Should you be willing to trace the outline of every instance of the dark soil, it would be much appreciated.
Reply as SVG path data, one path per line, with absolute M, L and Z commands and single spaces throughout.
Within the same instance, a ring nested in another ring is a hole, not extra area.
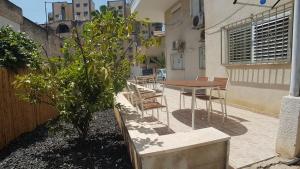
M 59 168 L 68 169 L 114 169 L 132 169 L 131 163 L 128 154 L 123 138 L 117 125 L 115 120 L 113 111 L 107 111 L 105 112 L 95 113 L 95 118 L 92 123 L 90 132 L 87 140 L 83 142 L 78 142 L 76 132 L 73 132 L 65 137 L 61 131 L 53 135 L 48 134 L 48 129 L 44 126 L 42 126 L 30 133 L 23 135 L 2 150 L 0 150 L 0 169 L 7 169 L 5 168 L 14 169 L 18 168 L 31 169 L 61 169 Z

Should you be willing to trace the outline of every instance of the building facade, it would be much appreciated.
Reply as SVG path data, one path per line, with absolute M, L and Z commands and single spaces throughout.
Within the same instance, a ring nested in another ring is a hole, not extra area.
M 74 19 L 76 20 L 83 21 L 90 20 L 91 18 L 91 14 L 94 10 L 95 12 L 95 5 L 93 1 L 91 0 L 74 0 L 72 1 L 73 7 L 74 13 L 73 11 Z
M 205 37 L 201 35 L 201 31 L 198 29 L 203 28 L 203 24 L 201 27 L 197 28 L 193 26 L 193 18 L 198 14 L 203 12 L 203 1 L 199 0 L 192 1 L 199 3 L 195 5 L 199 8 L 191 8 L 190 1 L 186 0 L 179 0 L 170 7 L 165 12 L 166 38 L 166 47 L 167 73 L 168 79 L 174 79 L 178 80 L 181 79 L 190 80 L 194 79 L 198 76 L 205 76 L 205 55 L 204 51 L 205 41 Z
M 229 77 L 230 80 L 228 100 L 231 104 L 242 106 L 256 112 L 264 113 L 273 116 L 278 116 L 280 111 L 281 103 L 281 99 L 289 93 L 289 89 L 291 69 L 290 58 L 291 58 L 292 28 L 293 16 L 292 18 L 293 0 L 281 0 L 273 10 L 268 7 L 276 3 L 276 0 L 270 0 L 264 7 L 234 4 L 227 1 L 213 0 L 204 0 L 205 7 L 206 49 L 206 75 L 210 77 L 215 76 L 222 76 Z
M 138 65 L 134 65 L 134 70 L 132 74 L 132 76 L 136 76 L 144 74 L 150 74 L 155 73 L 156 68 L 160 68 L 157 63 L 158 60 L 165 55 L 165 51 L 164 44 L 165 46 L 164 37 L 163 24 L 159 22 L 156 22 L 144 24 L 140 22 L 137 22 L 134 27 L 134 31 L 132 37 L 134 43 L 133 47 L 128 50 L 129 56 L 132 57 L 134 56 L 137 50 L 142 50 L 144 54 L 145 52 L 146 57 L 144 62 Z M 124 17 L 128 16 L 130 13 L 130 4 L 126 4 L 124 0 L 115 0 L 113 1 L 108 1 L 107 4 L 108 8 L 111 8 L 117 11 L 119 16 Z M 141 46 L 141 42 L 138 37 L 141 36 L 146 39 L 153 37 L 158 37 L 161 39 L 161 43 L 157 46 L 154 46 L 147 49 L 142 47 Z M 123 44 L 125 48 L 130 44 Z
M 12 27 L 13 30 L 20 32 L 24 32 L 32 39 L 40 45 L 41 45 L 40 51 L 45 55 L 50 57 L 51 56 L 59 56 L 61 55 L 60 50 L 62 43 L 62 39 L 57 36 L 56 33 L 52 31 L 48 31 L 44 28 L 30 20 L 24 17 L 23 18 L 22 9 L 14 4 L 7 0 L 0 0 L 0 27 L 4 26 L 8 26 Z
M 56 32 L 57 35 L 64 38 L 69 37 L 70 37 L 72 28 L 76 26 L 81 27 L 84 23 L 85 22 L 90 20 L 92 12 L 95 10 L 95 5 L 93 1 L 91 0 L 72 0 L 72 3 L 64 2 L 53 2 L 52 5 L 52 12 L 48 14 L 48 23 L 41 25 L 47 29 L 50 29 Z
M 113 8 L 118 12 L 119 16 L 128 16 L 126 15 L 130 14 L 130 10 L 128 6 L 124 0 L 115 0 L 113 1 L 107 1 L 107 5 L 109 8 Z
M 53 2 L 52 5 L 52 12 L 48 14 L 48 22 L 50 23 L 65 20 L 73 20 L 73 7 L 72 3 L 64 2 Z
M 197 0 L 180 0 L 175 2 L 171 0 L 150 2 L 145 0 L 133 0 L 132 5 L 132 10 L 138 12 L 141 17 L 147 17 L 155 21 L 160 21 L 164 22 L 166 31 L 166 39 L 165 44 L 167 67 L 167 79 L 190 80 L 195 79 L 198 75 L 203 76 L 208 76 L 211 80 L 215 77 L 229 77 L 228 94 L 228 103 L 257 112 L 275 116 L 279 115 L 282 97 L 288 95 L 288 91 L 290 82 L 290 71 L 292 19 L 293 0 L 283 0 L 278 3 L 274 9 L 270 7 L 278 1 L 270 0 L 264 5 L 260 5 L 258 1 L 237 0 L 242 3 L 233 4 L 233 1 L 225 0 Z M 204 20 L 195 24 L 195 15 Z M 200 27 L 196 28 L 199 23 Z

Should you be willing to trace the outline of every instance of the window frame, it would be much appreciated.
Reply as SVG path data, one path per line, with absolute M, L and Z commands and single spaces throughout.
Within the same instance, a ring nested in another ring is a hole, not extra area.
M 205 46 L 201 46 L 198 48 L 199 60 L 199 69 L 201 70 L 206 69 L 206 63 L 205 50 Z M 202 56 L 201 53 L 201 49 L 202 51 Z
M 84 15 L 83 13 L 84 17 L 86 17 L 90 14 L 89 13 L 88 11 L 84 11 Z

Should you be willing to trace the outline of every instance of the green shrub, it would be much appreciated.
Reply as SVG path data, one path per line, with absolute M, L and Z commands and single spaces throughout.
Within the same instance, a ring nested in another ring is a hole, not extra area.
M 36 67 L 38 64 L 38 56 L 39 54 L 37 44 L 26 36 L 26 34 L 18 32 L 13 31 L 11 27 L 5 26 L 7 27 L 2 27 L 0 30 L 0 67 L 4 67 L 15 71 L 19 68 L 32 67 Z

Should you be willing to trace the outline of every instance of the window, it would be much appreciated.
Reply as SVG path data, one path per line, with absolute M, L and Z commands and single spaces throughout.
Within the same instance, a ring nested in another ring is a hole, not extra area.
M 86 7 L 88 6 L 88 3 L 84 3 L 83 6 Z
M 180 53 L 174 53 L 172 54 L 171 55 L 171 59 L 172 69 L 175 70 L 184 70 L 184 59 L 182 54 Z
M 79 16 L 82 14 L 79 12 L 77 12 L 76 15 Z
M 80 7 L 80 3 L 77 3 L 76 6 L 78 9 Z
M 65 7 L 61 7 L 61 10 L 62 20 L 66 20 L 66 14 Z
M 253 51 L 254 55 L 253 60 L 256 61 L 272 60 L 277 59 L 287 59 L 288 57 L 288 41 L 289 23 L 289 19 L 286 15 L 285 17 L 277 18 L 269 18 L 269 20 L 259 22 L 253 26 L 253 34 L 254 38 L 253 45 Z
M 199 47 L 199 69 L 205 69 L 206 68 L 205 57 L 205 47 L 203 46 L 204 47 Z
M 120 10 L 123 9 L 123 6 L 118 6 L 119 11 Z
M 88 16 L 88 11 L 85 11 L 84 14 L 85 17 Z
M 277 8 L 275 13 L 268 11 L 266 16 L 260 14 L 251 18 L 244 22 L 239 22 L 240 24 L 234 23 L 226 27 L 225 27 L 227 34 L 227 55 L 226 64 L 236 64 L 243 63 L 247 64 L 266 63 L 276 63 L 285 62 L 289 61 L 290 57 L 290 43 L 291 39 L 289 34 L 290 30 L 291 20 L 291 13 L 288 7 L 283 8 L 287 11 L 278 10 L 282 13 L 277 13 Z
M 228 33 L 229 38 L 228 39 L 229 62 L 231 63 L 238 62 L 242 62 L 251 61 L 251 49 L 252 51 L 251 44 L 252 38 L 251 25 L 249 24 L 245 25 L 243 25 L 234 29 L 229 30 Z

